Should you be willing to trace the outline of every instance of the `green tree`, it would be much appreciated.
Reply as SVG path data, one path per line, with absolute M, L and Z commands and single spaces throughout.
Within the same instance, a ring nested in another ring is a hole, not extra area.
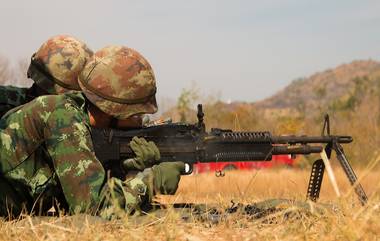
M 199 90 L 195 84 L 194 83 L 188 88 L 183 88 L 181 93 L 177 101 L 177 109 L 179 114 L 180 120 L 180 122 L 187 122 L 189 118 L 188 117 L 195 103 L 199 98 Z

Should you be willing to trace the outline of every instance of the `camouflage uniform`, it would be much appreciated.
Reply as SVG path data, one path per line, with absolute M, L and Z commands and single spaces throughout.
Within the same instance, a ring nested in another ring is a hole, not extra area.
M 121 199 L 125 201 L 119 207 L 130 213 L 140 204 L 146 191 L 146 185 L 139 179 L 133 179 L 123 183 L 119 180 L 110 180 L 106 183 L 106 174 L 101 164 L 94 155 L 89 125 L 89 119 L 86 108 L 86 99 L 79 91 L 60 95 L 41 96 L 26 104 L 22 108 L 14 109 L 0 121 L 0 213 L 3 217 L 9 214 L 17 215 L 24 209 L 29 212 L 44 213 L 49 209 L 54 201 L 58 202 L 60 207 L 66 209 L 71 213 L 87 211 L 93 213 L 103 208 L 109 207 L 111 193 L 114 199 Z M 124 192 L 110 190 L 109 182 L 118 183 L 127 188 Z
M 55 202 L 70 213 L 83 212 L 97 213 L 106 218 L 129 214 L 149 203 L 153 192 L 153 170 L 148 169 L 138 173 L 136 177 L 126 180 L 121 180 L 114 178 L 107 179 L 105 171 L 95 155 L 92 143 L 90 129 L 89 109 L 97 107 L 112 117 L 124 119 L 132 115 L 140 113 L 152 113 L 156 111 L 155 93 L 156 89 L 154 76 L 151 68 L 147 61 L 136 51 L 128 48 L 112 46 L 99 51 L 95 57 L 87 64 L 80 79 L 83 92 L 71 92 L 61 95 L 42 96 L 20 107 L 12 109 L 0 121 L 0 215 L 18 215 L 24 208 L 27 212 L 44 213 Z
M 9 110 L 13 108 L 24 104 L 43 94 L 56 94 L 63 93 L 69 90 L 80 90 L 77 79 L 88 60 L 93 54 L 91 50 L 82 42 L 70 36 L 64 35 L 58 35 L 47 40 L 32 57 L 30 65 L 27 74 L 29 78 L 33 79 L 34 83 L 31 88 L 23 88 L 11 86 L 0 86 L 0 118 Z

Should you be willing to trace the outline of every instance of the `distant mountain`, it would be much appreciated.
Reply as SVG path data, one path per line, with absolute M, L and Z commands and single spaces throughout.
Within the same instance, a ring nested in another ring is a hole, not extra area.
M 206 106 L 211 107 L 207 110 L 210 117 L 210 108 L 216 111 L 214 118 L 219 119 L 223 124 L 222 116 L 226 113 L 235 113 L 243 109 L 255 112 L 259 118 L 274 119 L 281 117 L 301 117 L 306 115 L 310 118 L 317 118 L 321 116 L 325 113 L 334 113 L 343 111 L 356 112 L 360 105 L 370 105 L 372 109 L 379 109 L 380 105 L 377 100 L 380 100 L 380 62 L 372 60 L 358 60 L 347 64 L 343 64 L 335 68 L 316 73 L 308 77 L 295 80 L 282 90 L 270 97 L 266 99 L 252 103 L 244 102 L 239 102 L 225 103 L 221 101 L 211 102 L 203 101 Z M 175 106 L 164 111 L 163 116 L 170 116 L 175 120 L 179 120 L 178 108 Z M 195 109 L 189 108 L 185 112 L 188 120 L 193 120 L 195 116 Z M 188 106 L 195 105 L 193 103 Z
M 317 73 L 307 78 L 297 79 L 285 88 L 269 98 L 259 101 L 254 104 L 257 108 L 271 110 L 296 110 L 300 112 L 304 112 L 310 110 L 319 110 L 327 108 L 347 108 L 355 104 L 364 92 L 368 91 L 373 87 L 378 88 L 380 79 L 380 62 L 369 60 L 364 61 L 354 61 L 348 64 L 344 64 L 332 69 Z
M 254 103 L 240 102 L 226 103 L 219 101 L 204 101 L 205 121 L 207 127 L 216 127 L 237 130 L 268 130 L 275 134 L 303 134 L 314 135 L 321 132 L 324 114 L 329 113 L 332 126 L 332 133 L 352 136 L 354 140 L 345 151 L 348 157 L 357 165 L 365 165 L 378 155 L 380 143 L 380 62 L 369 60 L 365 61 L 354 61 L 348 64 L 344 64 L 332 69 L 317 73 L 309 77 L 296 80 L 271 97 Z M 171 117 L 176 121 L 183 119 L 190 123 L 196 121 L 196 111 L 192 108 L 193 104 L 191 100 L 182 109 L 177 106 L 164 113 L 167 117 Z

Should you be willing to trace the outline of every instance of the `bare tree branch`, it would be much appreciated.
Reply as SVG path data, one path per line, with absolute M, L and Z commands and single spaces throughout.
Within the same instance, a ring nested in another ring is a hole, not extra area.
M 13 83 L 9 83 L 12 85 L 20 86 L 25 87 L 31 86 L 32 82 L 32 80 L 28 78 L 27 77 L 27 71 L 30 63 L 30 59 L 21 59 L 23 60 L 19 60 L 13 72 Z
M 2 85 L 6 84 L 9 80 L 11 76 L 11 71 L 10 67 L 9 60 L 2 56 L 0 56 L 0 84 Z

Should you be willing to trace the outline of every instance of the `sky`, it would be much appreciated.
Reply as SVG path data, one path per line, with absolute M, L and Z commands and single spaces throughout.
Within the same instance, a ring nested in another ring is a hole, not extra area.
M 194 82 L 204 96 L 218 94 L 223 101 L 257 101 L 271 96 L 297 78 L 309 76 L 316 72 L 361 59 L 369 59 L 380 60 L 380 1 L 374 0 L 252 0 L 115 0 L 60 0 L 0 0 L 0 55 L 9 59 L 14 63 L 21 59 L 27 59 L 50 37 L 59 34 L 70 34 L 85 42 L 95 51 L 110 44 L 123 45 L 136 49 L 150 61 L 156 75 L 158 90 L 157 97 L 178 98 L 183 88 L 190 88 Z

